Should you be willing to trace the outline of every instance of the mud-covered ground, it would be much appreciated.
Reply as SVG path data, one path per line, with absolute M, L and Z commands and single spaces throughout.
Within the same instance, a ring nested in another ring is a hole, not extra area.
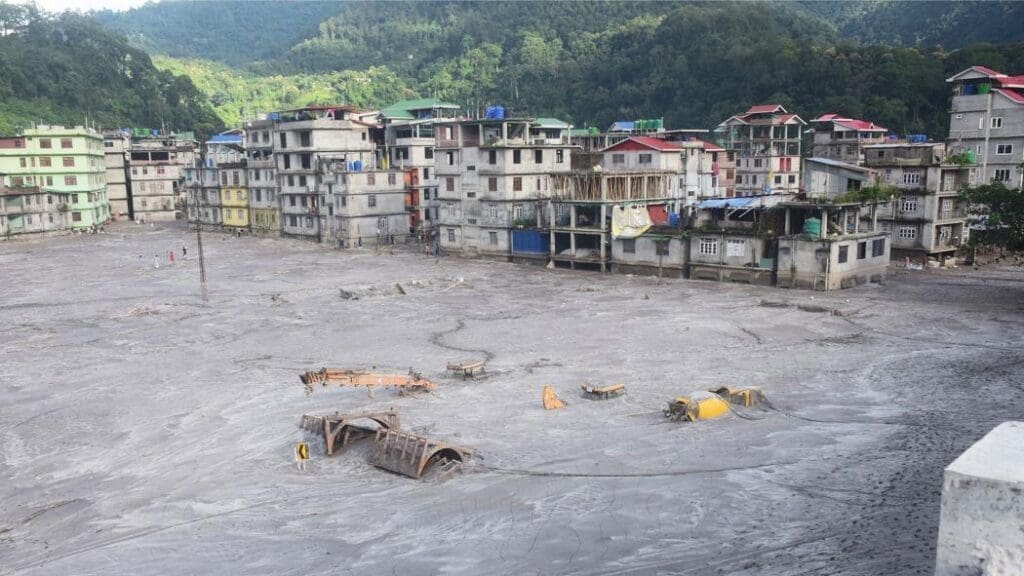
M 210 303 L 200 301 L 195 241 L 183 228 L 121 226 L 106 235 L 0 242 L 0 574 L 332 574 L 613 574 L 928 575 L 933 569 L 942 469 L 995 424 L 1024 414 L 1024 276 L 1018 267 L 894 273 L 887 284 L 827 294 L 711 283 L 564 271 L 405 253 L 342 252 L 300 242 L 205 235 Z M 370 467 L 365 443 L 329 459 L 315 440 L 308 469 L 300 473 L 293 462 L 293 444 L 312 437 L 298 427 L 301 415 L 386 408 L 399 408 L 405 429 L 474 449 L 478 455 L 453 476 L 417 481 Z M 763 385 L 773 407 L 698 423 L 666 423 L 659 411 L 674 395 L 724 385 Z M 427 395 L 331 388 L 305 395 L 297 374 L 324 366 L 421 371 L 440 386 Z M 487 379 L 464 382 L 444 375 L 446 361 L 489 356 Z M 629 395 L 603 402 L 579 398 L 580 383 L 626 382 Z M 539 396 L 548 383 L 569 403 L 565 410 L 545 412 Z M 188 245 L 187 260 L 167 266 L 166 251 Z

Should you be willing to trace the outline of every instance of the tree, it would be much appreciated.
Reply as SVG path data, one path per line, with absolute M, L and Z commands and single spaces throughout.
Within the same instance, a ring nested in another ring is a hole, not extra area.
M 1021 189 L 1009 189 L 1002 182 L 995 181 L 991 183 L 965 189 L 961 191 L 961 197 L 969 203 L 971 213 L 981 216 L 985 225 L 981 233 L 972 236 L 971 243 L 998 247 L 1013 252 L 1024 251 L 1024 194 Z

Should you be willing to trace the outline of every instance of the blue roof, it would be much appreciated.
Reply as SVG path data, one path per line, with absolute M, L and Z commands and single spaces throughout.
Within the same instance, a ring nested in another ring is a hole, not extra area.
M 736 198 L 724 198 L 710 199 L 702 201 L 696 206 L 700 209 L 715 208 L 743 208 L 755 203 L 760 198 L 756 197 L 738 197 Z
M 242 140 L 242 136 L 239 134 L 218 134 L 210 137 L 207 142 L 212 143 L 234 143 L 241 144 Z
M 609 129 L 610 132 L 633 131 L 635 125 L 634 121 L 615 121 Z

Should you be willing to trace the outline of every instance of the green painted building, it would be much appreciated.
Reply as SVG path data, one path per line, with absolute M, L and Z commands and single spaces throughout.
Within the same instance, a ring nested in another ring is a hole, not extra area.
M 0 173 L 6 176 L 11 188 L 37 187 L 44 191 L 67 194 L 70 212 L 70 224 L 75 229 L 84 229 L 107 222 L 110 218 L 110 210 L 107 196 L 103 136 L 98 132 L 89 128 L 75 127 L 39 126 L 24 130 L 19 136 L 0 138 Z

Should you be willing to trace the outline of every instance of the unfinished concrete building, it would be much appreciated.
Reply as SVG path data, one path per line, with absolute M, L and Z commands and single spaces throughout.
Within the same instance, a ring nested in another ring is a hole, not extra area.
M 111 215 L 115 218 L 133 218 L 131 202 L 130 161 L 129 151 L 131 146 L 131 138 L 129 133 L 117 131 L 104 133 L 104 148 L 107 194 Z
M 552 193 L 553 179 L 570 172 L 572 146 L 569 135 L 570 125 L 556 119 L 507 118 L 503 117 L 444 122 L 436 126 L 435 162 L 439 185 L 439 238 L 442 249 L 468 255 L 507 258 L 512 257 L 513 231 L 531 229 L 536 237 L 546 230 L 542 211 Z
M 875 170 L 859 165 L 826 158 L 806 158 L 803 162 L 803 179 L 805 195 L 809 198 L 827 199 L 833 200 L 842 196 L 855 194 L 861 190 L 874 184 L 878 176 Z
M 972 66 L 945 80 L 953 86 L 948 143 L 951 154 L 969 154 L 971 161 L 976 162 L 973 177 L 977 183 L 998 181 L 1010 188 L 1024 188 L 1024 97 L 1024 75 L 1011 76 L 983 66 Z
M 44 189 L 39 186 L 11 186 L 11 177 L 4 175 L 0 184 L 0 239 L 23 234 L 55 232 L 71 229 L 71 216 L 69 198 L 71 193 L 66 191 Z
M 719 144 L 728 150 L 735 150 L 737 154 L 735 189 L 736 196 L 773 195 L 775 201 L 796 195 L 800 191 L 801 131 L 806 122 L 796 115 L 788 113 L 783 106 L 776 104 L 752 106 L 746 113 L 733 116 L 721 123 L 715 130 Z
M 273 141 L 274 121 L 264 118 L 246 122 L 246 153 L 250 194 L 251 228 L 253 234 L 259 236 L 279 236 L 281 229 L 279 187 L 273 153 Z
M 429 241 L 438 215 L 438 182 L 435 166 L 435 126 L 439 121 L 454 118 L 458 115 L 460 106 L 431 98 L 396 102 L 380 111 L 379 120 L 384 129 L 384 157 L 388 159 L 388 168 L 406 171 L 406 195 L 405 201 L 411 233 L 418 235 L 425 241 Z
M 825 158 L 855 165 L 864 163 L 863 146 L 885 143 L 887 129 L 868 121 L 849 118 L 833 113 L 828 113 L 811 120 L 812 128 L 808 130 L 812 135 L 812 156 L 816 158 Z
M 552 196 L 547 210 L 549 259 L 554 266 L 609 271 L 612 263 L 611 241 L 635 239 L 649 230 L 656 220 L 664 218 L 663 223 L 669 224 L 668 207 L 673 200 L 672 184 L 676 173 L 669 171 L 609 171 L 597 170 L 559 174 L 554 177 Z M 652 208 L 658 216 L 651 218 Z
M 322 197 L 317 186 L 319 175 L 317 171 L 323 160 L 329 159 L 344 162 L 354 171 L 377 167 L 376 148 L 371 135 L 372 126 L 362 121 L 356 109 L 350 106 L 315 106 L 272 113 L 267 118 L 275 123 L 272 134 L 275 167 L 280 196 L 281 214 L 280 219 L 282 234 L 290 237 L 321 241 L 333 217 L 323 208 L 327 199 Z
M 867 167 L 877 171 L 880 182 L 894 189 L 893 202 L 882 210 L 879 216 L 883 230 L 892 235 L 892 257 L 918 259 L 926 257 L 943 260 L 954 255 L 960 246 L 968 240 L 969 228 L 965 223 L 966 208 L 958 195 L 958 189 L 980 183 L 973 178 L 977 165 L 965 160 L 965 156 L 948 154 L 943 143 L 898 143 L 865 147 Z
M 193 165 L 196 153 L 196 143 L 189 134 L 181 135 L 156 136 L 141 138 L 133 138 L 130 153 L 132 204 L 132 213 L 136 220 L 153 221 L 168 221 L 184 218 L 185 200 L 182 196 L 181 188 L 184 183 L 185 168 Z
M 217 168 L 203 161 L 185 169 L 185 185 L 188 194 L 187 211 L 189 223 L 195 226 L 202 226 L 204 230 L 220 230 L 223 225 L 221 210 L 222 205 L 221 200 Z
M 347 162 L 341 160 L 323 159 L 320 166 L 321 179 L 318 192 L 327 200 L 326 211 L 330 219 L 325 233 L 337 247 L 344 248 L 367 246 L 386 246 L 406 237 L 411 232 L 406 210 L 406 179 L 411 176 L 407 171 L 378 169 L 350 170 Z

